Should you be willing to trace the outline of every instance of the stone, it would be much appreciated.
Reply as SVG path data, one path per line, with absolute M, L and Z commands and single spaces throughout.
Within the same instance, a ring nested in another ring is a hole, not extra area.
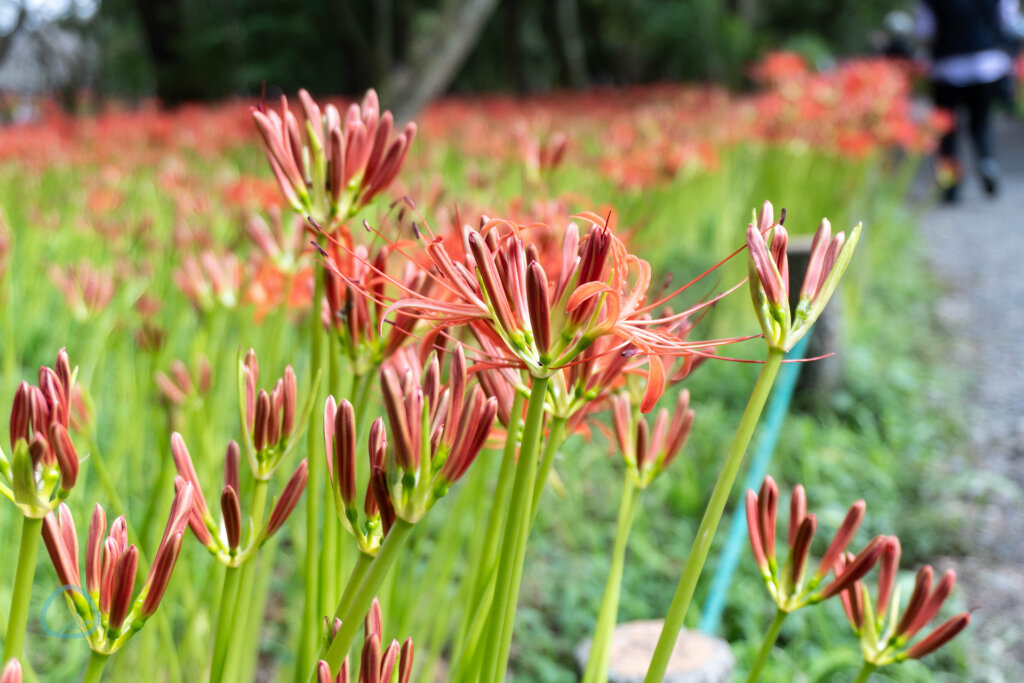
M 684 629 L 680 632 L 666 672 L 665 683 L 725 683 L 730 681 L 736 662 L 728 643 L 723 639 L 699 632 Z M 608 683 L 642 683 L 664 623 L 660 620 L 645 620 L 622 623 L 616 627 L 612 637 Z M 577 647 L 574 654 L 581 671 L 585 668 L 591 645 L 589 638 Z

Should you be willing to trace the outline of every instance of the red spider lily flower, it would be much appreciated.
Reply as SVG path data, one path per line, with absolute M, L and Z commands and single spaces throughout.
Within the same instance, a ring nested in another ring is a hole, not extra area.
M 35 518 L 43 518 L 67 497 L 77 480 L 79 468 L 79 457 L 68 430 L 71 420 L 71 402 L 75 387 L 74 383 L 76 371 L 72 371 L 66 349 L 59 352 L 53 368 L 40 367 L 37 386 L 22 382 L 16 390 L 11 411 L 9 431 L 12 453 L 10 461 L 0 450 L 0 493 L 16 504 L 23 515 Z
M 219 306 L 230 309 L 237 306 L 241 289 L 242 267 L 236 255 L 230 251 L 219 255 L 211 250 L 205 250 L 198 257 L 190 256 L 186 257 L 179 268 L 174 271 L 173 280 L 180 290 L 199 311 L 208 312 Z
M 633 402 L 628 394 L 619 394 L 612 399 L 612 421 L 617 443 L 631 477 L 640 488 L 646 488 L 654 478 L 668 467 L 681 450 L 692 428 L 695 412 L 689 408 L 689 390 L 683 390 L 678 396 L 671 419 L 667 409 L 661 409 L 655 419 L 653 431 L 643 417 L 636 416 Z
M 390 111 L 381 113 L 376 91 L 368 90 L 361 105 L 352 104 L 343 117 L 334 105 L 329 104 L 322 110 L 304 89 L 299 91 L 303 119 L 303 126 L 290 110 L 286 98 L 281 97 L 281 112 L 253 107 L 252 115 L 261 134 L 272 171 L 287 200 L 295 210 L 332 230 L 357 212 L 392 182 L 402 167 L 417 128 L 412 122 L 392 140 L 394 121 Z
M 649 314 L 653 305 L 646 302 L 651 266 L 628 252 L 620 239 L 612 233 L 605 220 L 591 213 L 577 216 L 592 226 L 582 239 L 574 223 L 565 231 L 560 271 L 549 275 L 538 258 L 539 252 L 525 241 L 530 233 L 550 230 L 542 225 L 521 226 L 506 220 L 489 220 L 479 230 L 464 230 L 465 256 L 457 259 L 442 237 L 432 237 L 425 248 L 433 269 L 428 273 L 434 285 L 430 293 L 415 291 L 378 270 L 378 274 L 399 290 L 397 298 L 360 286 L 361 293 L 377 301 L 390 302 L 384 314 L 406 313 L 427 321 L 432 327 L 420 343 L 425 352 L 449 327 L 467 325 L 481 345 L 494 349 L 499 355 L 481 361 L 523 368 L 535 377 L 549 377 L 573 362 L 598 339 L 609 335 L 617 341 L 605 353 L 629 350 L 631 354 L 648 356 L 649 389 L 642 406 L 645 411 L 652 409 L 664 387 L 665 365 L 662 357 L 677 357 L 711 345 L 707 342 L 685 342 L 672 332 L 675 323 L 693 311 L 653 319 Z M 328 257 L 324 265 L 340 277 L 345 275 Z
M 966 611 L 951 618 L 933 630 L 930 634 L 911 645 L 910 642 L 920 630 L 933 620 L 952 591 L 955 581 L 955 572 L 948 570 L 936 586 L 932 589 L 933 569 L 927 565 L 918 572 L 913 590 L 901 616 L 899 612 L 900 602 L 899 589 L 894 587 L 900 552 L 898 539 L 891 537 L 884 553 L 879 578 L 878 598 L 873 605 L 867 588 L 859 581 L 847 587 L 841 595 L 844 608 L 851 625 L 860 639 L 865 661 L 879 667 L 909 659 L 917 659 L 929 654 L 947 643 L 969 624 L 970 616 Z M 838 571 L 843 571 L 854 558 L 844 557 L 837 562 Z
M 0 674 L 0 683 L 22 683 L 23 679 L 23 674 L 20 662 L 17 658 L 11 658 L 4 666 Z
M 747 244 L 749 253 L 750 289 L 754 307 L 766 341 L 770 347 L 788 351 L 806 334 L 822 312 L 852 258 L 861 230 L 860 224 L 854 227 L 848 240 L 842 231 L 832 237 L 830 224 L 827 219 L 823 219 L 814 237 L 807 270 L 796 310 L 791 313 L 789 302 L 790 287 L 786 249 L 788 238 L 781 220 L 774 222 L 772 205 L 766 201 L 755 221 L 749 224 L 747 230 Z
M 365 638 L 360 654 L 360 666 L 358 683 L 391 683 L 397 666 L 397 683 L 410 683 L 414 653 L 414 646 L 411 638 L 406 639 L 400 646 L 397 640 L 393 640 L 386 648 L 382 649 L 383 635 L 381 608 L 378 601 L 375 597 L 373 603 L 365 619 Z M 337 675 L 332 677 L 329 664 L 321 659 L 318 663 L 316 670 L 316 683 L 350 683 L 348 657 L 346 657 Z M 340 628 L 340 620 L 335 619 L 333 630 L 327 639 L 329 643 Z
M 84 321 L 101 312 L 107 307 L 113 297 L 115 290 L 113 276 L 109 271 L 97 268 L 88 262 L 84 261 L 78 264 L 64 267 L 55 265 L 49 270 L 50 279 L 63 296 L 76 320 Z
M 319 382 L 319 372 L 316 377 L 313 388 L 301 410 L 297 412 L 297 380 L 292 367 L 288 365 L 269 393 L 261 388 L 257 394 L 259 368 L 255 353 L 251 348 L 244 358 L 238 359 L 238 385 L 240 422 L 243 432 L 243 448 L 252 470 L 257 479 L 268 480 L 282 460 L 296 448 L 308 421 Z
M 180 406 L 184 404 L 192 397 L 204 397 L 209 393 L 212 381 L 212 369 L 208 358 L 202 356 L 194 373 L 198 379 L 193 380 L 193 374 L 179 358 L 172 361 L 169 374 L 162 371 L 157 371 L 154 378 L 163 398 L 171 404 Z
M 806 513 L 806 494 L 801 484 L 794 488 L 790 503 L 790 515 L 787 538 L 788 558 L 781 568 L 775 553 L 776 522 L 779 497 L 778 487 L 770 476 L 765 479 L 759 492 L 748 490 L 746 496 L 746 516 L 751 547 L 755 560 L 772 597 L 779 609 L 787 613 L 842 593 L 869 571 L 884 553 L 889 541 L 884 537 L 875 537 L 855 559 L 840 568 L 835 568 L 835 558 L 840 557 L 856 532 L 864 513 L 863 500 L 854 504 L 832 542 L 825 557 L 832 562 L 807 578 L 806 571 L 810 548 L 817 526 L 815 515 Z M 832 569 L 836 569 L 836 578 L 823 588 L 818 589 L 826 574 Z
M 98 504 L 90 521 L 86 552 L 86 579 L 84 592 L 78 562 L 78 542 L 73 517 L 66 505 L 61 504 L 56 513 L 51 512 L 43 521 L 43 539 L 59 579 L 64 585 L 72 607 L 84 623 L 93 627 L 83 635 L 94 651 L 105 654 L 116 652 L 145 622 L 156 610 L 165 592 L 178 557 L 183 534 L 193 505 L 191 485 L 186 484 L 178 490 L 172 505 L 167 524 L 146 580 L 138 596 L 133 600 L 139 554 L 136 547 L 128 543 L 126 522 L 123 516 L 118 518 L 107 533 L 105 512 Z

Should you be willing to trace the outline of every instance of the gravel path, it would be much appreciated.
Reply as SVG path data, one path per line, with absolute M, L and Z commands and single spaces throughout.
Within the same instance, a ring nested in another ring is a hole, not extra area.
M 961 597 L 966 607 L 975 609 L 972 621 L 976 644 L 969 653 L 973 680 L 996 683 L 1024 681 L 1024 121 L 999 120 L 997 137 L 1003 174 L 1002 194 L 994 200 L 985 197 L 974 177 L 969 179 L 958 205 L 927 208 L 921 220 L 922 235 L 928 241 L 930 258 L 947 288 L 937 311 L 953 342 L 954 362 L 965 368 L 968 382 L 961 396 L 970 426 L 969 453 L 956 454 L 970 469 L 955 475 L 963 478 L 952 483 L 967 518 L 965 544 L 970 556 L 956 560 Z

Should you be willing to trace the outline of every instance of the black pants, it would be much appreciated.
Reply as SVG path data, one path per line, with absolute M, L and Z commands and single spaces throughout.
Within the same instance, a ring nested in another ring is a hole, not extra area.
M 999 94 L 999 88 L 997 83 L 982 84 L 958 87 L 939 82 L 933 82 L 932 87 L 933 100 L 936 107 L 949 110 L 954 114 L 954 124 L 951 130 L 940 139 L 939 154 L 943 159 L 957 163 L 958 159 L 957 143 L 960 111 L 966 110 L 968 129 L 976 156 L 979 161 L 993 158 L 992 107 Z

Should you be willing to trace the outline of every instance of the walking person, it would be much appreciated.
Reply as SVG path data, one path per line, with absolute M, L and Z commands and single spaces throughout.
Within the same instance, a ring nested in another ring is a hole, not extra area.
M 996 196 L 999 189 L 999 166 L 994 153 L 992 110 L 1013 72 L 1013 64 L 1009 49 L 1012 42 L 1024 39 L 1024 18 L 1020 16 L 1018 0 L 924 0 L 917 5 L 917 37 L 930 45 L 931 61 L 929 75 L 935 107 L 952 111 L 954 123 L 950 131 L 941 139 L 938 152 L 937 174 L 944 202 L 957 202 L 964 173 L 958 150 L 960 114 L 966 112 L 967 126 L 977 162 L 977 170 L 986 194 Z

